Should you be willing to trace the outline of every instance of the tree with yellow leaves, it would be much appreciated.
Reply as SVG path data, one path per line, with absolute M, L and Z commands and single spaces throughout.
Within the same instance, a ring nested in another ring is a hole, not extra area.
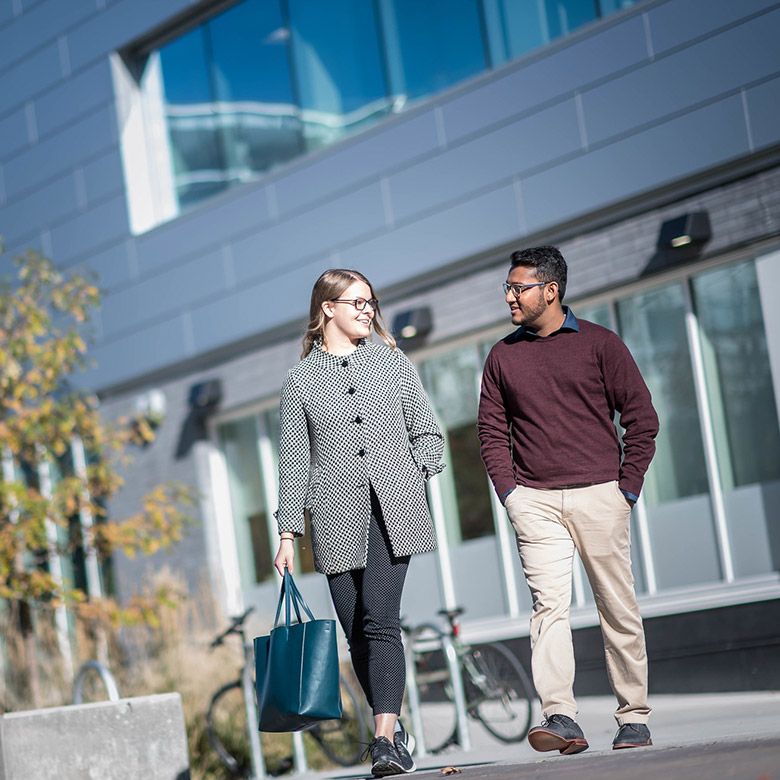
M 71 385 L 70 378 L 87 367 L 87 346 L 84 335 L 91 314 L 100 304 L 100 291 L 89 272 L 63 272 L 38 253 L 31 250 L 13 259 L 14 274 L 0 279 L 0 501 L 0 599 L 5 603 L 7 621 L 21 639 L 17 654 L 23 659 L 25 698 L 37 707 L 41 702 L 40 641 L 36 642 L 36 627 L 66 613 L 84 621 L 94 636 L 104 625 L 155 620 L 155 608 L 164 594 L 135 599 L 121 605 L 81 583 L 68 581 L 60 564 L 75 554 L 92 566 L 92 578 L 100 576 L 100 563 L 108 561 L 116 549 L 129 555 L 154 553 L 179 541 L 187 519 L 184 509 L 192 501 L 189 489 L 176 484 L 160 485 L 148 494 L 133 517 L 117 518 L 107 515 L 106 507 L 123 485 L 119 470 L 127 461 L 132 446 L 153 440 L 153 428 L 144 417 L 108 424 L 100 418 L 98 398 Z

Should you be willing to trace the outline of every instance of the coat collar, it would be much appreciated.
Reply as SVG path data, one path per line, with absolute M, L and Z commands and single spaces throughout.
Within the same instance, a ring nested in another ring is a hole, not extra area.
M 338 371 L 342 371 L 349 370 L 350 366 L 362 364 L 366 361 L 374 344 L 364 337 L 359 343 L 357 347 L 352 353 L 342 356 L 337 356 L 325 351 L 322 347 L 322 340 L 319 339 L 315 341 L 311 351 L 304 360 L 312 365 L 329 370 Z

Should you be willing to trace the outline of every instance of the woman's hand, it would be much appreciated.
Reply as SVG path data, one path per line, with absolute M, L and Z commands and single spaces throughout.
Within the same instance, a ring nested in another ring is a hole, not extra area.
M 279 546 L 274 562 L 275 567 L 282 577 L 286 566 L 290 574 L 294 574 L 294 562 L 295 554 L 294 541 L 292 538 L 282 537 Z

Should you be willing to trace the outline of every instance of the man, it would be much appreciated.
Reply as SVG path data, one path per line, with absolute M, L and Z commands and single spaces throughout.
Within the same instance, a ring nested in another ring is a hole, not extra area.
M 588 742 L 575 719 L 577 708 L 573 693 L 575 667 L 569 615 L 574 549 L 578 550 L 594 594 L 600 620 L 610 683 L 618 701 L 613 749 L 652 745 L 648 728 L 647 665 L 643 626 L 636 602 L 630 558 L 629 518 L 655 450 L 658 419 L 648 390 L 626 346 L 613 331 L 576 317 L 563 303 L 567 278 L 567 264 L 557 248 L 544 246 L 514 252 L 504 289 L 516 331 L 493 346 L 485 364 L 478 418 L 482 457 L 489 475 L 515 529 L 521 561 L 533 601 L 530 631 L 533 679 L 542 703 L 543 723 L 528 733 L 533 749 L 571 754 L 587 750 Z M 614 423 L 616 412 L 624 429 L 622 450 Z

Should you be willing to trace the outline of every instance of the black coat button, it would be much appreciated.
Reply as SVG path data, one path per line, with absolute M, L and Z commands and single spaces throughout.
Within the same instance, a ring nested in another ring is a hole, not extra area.
M 358 454 L 358 456 L 362 457 L 365 455 L 365 451 L 364 449 L 360 449 L 357 454 Z
M 357 416 L 354 420 L 354 422 L 358 424 L 362 423 L 363 419 L 359 416 Z
M 343 360 L 341 363 L 342 368 L 343 367 L 347 367 L 348 366 L 348 362 L 347 360 Z
M 356 391 L 354 387 L 350 387 L 347 392 L 350 394 L 354 394 Z

